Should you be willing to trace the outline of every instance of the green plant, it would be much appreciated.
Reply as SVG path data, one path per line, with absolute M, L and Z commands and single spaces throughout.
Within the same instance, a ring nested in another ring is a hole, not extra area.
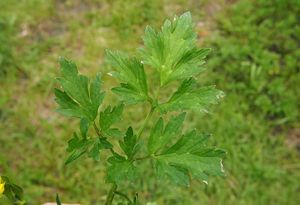
M 0 45 L 1 43 L 0 50 L 0 77 L 4 77 L 7 73 L 10 68 L 14 68 L 14 61 L 12 53 L 12 48 L 14 45 L 13 38 L 11 37 L 13 33 L 13 29 L 14 19 L 7 19 L 3 18 L 0 14 L 0 28 L 2 32 L 0 34 Z
M 300 68 L 297 60 L 300 56 L 299 48 L 300 34 L 299 18 L 300 6 L 299 1 L 295 0 L 288 1 L 282 0 L 267 1 L 263 0 L 256 0 L 252 1 L 239 1 L 224 10 L 217 20 L 220 35 L 215 36 L 210 43 L 216 47 L 215 57 L 210 60 L 209 66 L 218 69 L 218 77 L 225 89 L 229 89 L 239 93 L 241 97 L 245 97 L 250 110 L 254 109 L 264 114 L 266 118 L 275 120 L 279 123 L 290 122 L 295 122 L 299 117 L 299 113 L 295 112 L 298 106 L 299 98 L 296 98 L 298 90 L 294 85 L 299 84 L 300 80 L 298 74 Z M 226 76 L 226 82 L 223 82 L 223 76 Z
M 0 197 L 1 199 L 2 195 L 6 196 L 7 198 L 12 204 L 17 205 L 21 205 L 25 204 L 24 200 L 22 200 L 23 196 L 23 189 L 17 185 L 11 182 L 11 181 L 8 177 L 0 175 Z
M 56 110 L 63 115 L 80 119 L 80 133 L 74 132 L 72 139 L 68 143 L 67 151 L 71 153 L 66 161 L 66 165 L 85 155 L 99 162 L 101 152 L 108 152 L 106 180 L 112 185 L 106 200 L 106 205 L 110 205 L 117 194 L 127 202 L 119 204 L 139 204 L 137 195 L 132 199 L 117 189 L 120 183 L 127 180 L 132 181 L 136 180 L 140 174 L 138 166 L 145 161 L 151 160 L 155 169 L 155 174 L 161 178 L 167 177 L 176 184 L 188 186 L 191 178 L 207 181 L 209 175 L 223 175 L 222 160 L 225 152 L 219 149 L 205 146 L 210 134 L 200 133 L 194 129 L 182 135 L 182 128 L 186 114 L 185 111 L 206 112 L 211 104 L 216 104 L 223 95 L 222 91 L 215 89 L 214 86 L 199 87 L 195 77 L 203 70 L 202 66 L 210 49 L 200 49 L 196 47 L 196 35 L 193 31 L 193 25 L 190 13 L 186 13 L 179 17 L 175 17 L 173 21 L 166 20 L 159 32 L 148 26 L 145 31 L 143 48 L 139 49 L 139 57 L 131 57 L 119 51 L 107 51 L 107 61 L 115 70 L 110 74 L 120 81 L 120 86 L 112 88 L 112 92 L 119 96 L 121 100 L 119 104 L 102 108 L 99 114 L 99 108 L 103 101 L 105 94 L 101 89 L 102 85 L 101 75 L 99 73 L 93 80 L 78 73 L 77 66 L 73 62 L 60 58 L 61 75 L 58 79 L 62 89 L 55 89 L 56 102 L 61 106 Z M 124 108 L 129 105 L 145 104 L 146 103 L 149 107 L 149 111 L 138 131 L 134 130 L 132 122 L 128 122 L 128 128 L 125 133 L 114 125 L 120 121 Z M 165 100 L 160 93 L 176 82 L 180 84 L 177 90 Z M 148 84 L 147 80 L 148 76 L 143 68 L 152 68 L 154 73 L 153 83 Z M 154 126 L 152 127 L 149 135 L 144 131 L 153 119 L 154 113 L 157 118 Z M 147 144 L 142 143 L 147 136 Z

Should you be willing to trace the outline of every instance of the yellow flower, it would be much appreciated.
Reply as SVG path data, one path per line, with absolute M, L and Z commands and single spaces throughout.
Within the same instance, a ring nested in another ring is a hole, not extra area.
M 0 198 L 3 193 L 4 191 L 5 182 L 1 179 L 1 175 L 0 178 Z

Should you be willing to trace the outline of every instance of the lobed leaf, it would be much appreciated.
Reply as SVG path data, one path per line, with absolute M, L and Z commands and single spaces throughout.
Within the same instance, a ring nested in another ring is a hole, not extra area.
M 155 166 L 156 168 L 156 172 L 162 177 L 166 175 L 175 183 L 179 185 L 185 186 L 189 186 L 189 179 L 188 172 L 185 170 L 179 167 L 171 165 L 169 165 L 162 160 L 156 160 Z
M 104 138 L 99 138 L 97 139 L 96 139 L 92 147 L 88 153 L 88 156 L 96 161 L 99 161 L 100 159 L 100 150 L 106 149 L 110 149 L 113 148 L 113 145 L 110 143 Z
M 108 160 L 110 164 L 110 165 L 107 169 L 107 180 L 112 183 L 118 183 L 124 180 L 128 180 L 132 181 L 136 178 L 137 174 L 137 168 L 134 166 L 133 161 L 127 159 L 115 153 L 114 152 L 114 156 L 110 157 Z
M 80 139 L 76 133 L 74 133 L 73 138 L 69 140 L 68 145 L 67 151 L 71 153 L 67 159 L 65 163 L 65 165 L 69 164 L 79 158 L 85 154 L 89 157 L 94 159 L 95 161 L 99 161 L 100 159 L 100 150 L 107 149 L 111 149 L 113 146 L 105 139 L 107 138 L 99 138 L 91 139 L 83 136 Z
M 68 143 L 67 152 L 71 152 L 71 153 L 65 162 L 65 166 L 66 165 L 72 162 L 80 157 L 87 152 L 87 151 L 89 147 L 92 142 L 92 141 L 85 138 L 81 139 L 78 137 L 76 133 L 74 133 L 73 136 L 73 138 L 68 141 Z
M 160 149 L 164 147 L 167 143 L 169 143 L 172 138 L 178 134 L 179 130 L 183 123 L 185 117 L 185 113 L 183 113 L 179 115 L 174 117 L 172 117 L 166 126 L 163 130 L 164 125 L 163 120 L 162 118 L 159 119 L 156 124 L 152 130 L 150 134 L 148 146 L 148 150 L 149 154 L 151 154 L 155 153 Z
M 126 155 L 126 157 L 124 157 L 114 152 L 113 151 L 113 156 L 108 159 L 108 161 L 110 165 L 107 170 L 107 177 L 108 181 L 115 183 L 118 183 L 123 180 L 132 180 L 136 178 L 137 173 L 137 169 L 134 165 L 133 162 L 133 158 L 139 149 L 140 147 L 137 140 L 137 136 L 134 133 L 132 127 L 129 127 L 123 139 L 119 141 L 119 144 L 121 148 Z
M 191 78 L 184 80 L 176 92 L 172 95 L 170 99 L 165 103 L 160 104 L 159 107 L 160 111 L 164 113 L 171 111 L 180 111 L 191 110 L 203 112 L 208 112 L 208 108 L 213 104 L 217 104 L 224 95 L 222 91 L 216 89 L 212 86 L 197 88 L 195 79 Z
M 205 147 L 205 143 L 206 143 L 210 136 L 209 134 L 199 134 L 195 131 L 197 130 L 193 130 L 187 134 L 182 136 L 176 143 L 167 149 L 163 151 L 163 154 L 168 154 L 175 153 L 179 154 L 186 153 L 188 152 L 193 153 L 199 150 L 201 150 Z
M 179 17 L 175 17 L 173 21 L 167 20 L 164 24 L 159 32 L 157 32 L 149 26 L 146 27 L 145 34 L 143 38 L 145 48 L 139 49 L 145 63 L 153 67 L 159 73 L 161 86 L 165 85 L 174 80 L 189 78 L 198 74 L 204 69 L 200 66 L 205 63 L 204 59 L 211 50 L 206 48 L 202 49 L 198 49 L 196 46 L 196 40 L 197 36 L 193 29 L 192 17 L 189 11 Z
M 119 130 L 115 128 L 111 128 L 111 126 L 115 123 L 119 122 L 121 119 L 122 114 L 124 106 L 125 105 L 121 104 L 112 108 L 109 106 L 102 112 L 100 112 L 100 116 L 99 121 L 101 132 L 109 136 L 116 136 L 120 135 L 120 131 Z
M 208 179 L 208 175 L 217 175 L 221 176 L 225 174 L 223 170 L 221 157 L 223 157 L 225 152 L 218 150 L 213 149 L 209 149 L 204 152 L 205 151 L 199 151 L 199 153 L 186 153 L 178 154 L 176 153 L 161 155 L 156 158 L 169 166 L 173 166 L 175 165 L 184 169 L 189 170 L 193 177 L 205 181 Z
M 23 196 L 23 189 L 19 186 L 11 182 L 9 178 L 5 176 L 0 176 L 0 180 L 2 180 L 5 184 L 3 195 L 4 195 L 14 204 L 24 204 L 26 203 L 22 200 Z
M 131 160 L 137 152 L 139 149 L 139 144 L 137 142 L 137 138 L 136 134 L 135 136 L 131 127 L 129 127 L 127 131 L 123 141 L 119 141 L 119 145 L 126 155 L 128 160 Z
M 80 118 L 84 118 L 91 122 L 97 117 L 98 109 L 103 100 L 104 96 L 104 92 L 101 92 L 101 81 L 99 73 L 95 79 L 90 82 L 87 77 L 79 74 L 76 66 L 74 63 L 63 58 L 60 59 L 61 72 L 62 76 L 58 80 L 63 90 L 55 89 L 56 102 L 61 106 L 56 110 L 60 113 L 67 116 Z
M 206 181 L 209 175 L 223 175 L 222 161 L 222 157 L 224 157 L 225 151 L 214 148 L 210 148 L 205 145 L 210 135 L 198 133 L 194 130 L 182 136 L 171 146 L 167 146 L 176 137 L 180 134 L 179 129 L 183 122 L 185 114 L 183 113 L 177 116 L 172 117 L 164 129 L 162 117 L 160 118 L 152 130 L 150 136 L 148 144 L 148 151 L 155 161 L 156 170 L 158 175 L 168 176 L 172 181 L 178 184 L 187 186 L 189 183 L 189 174 L 198 179 Z
M 111 74 L 121 82 L 119 87 L 113 88 L 112 91 L 121 96 L 126 104 L 134 104 L 140 102 L 146 101 L 148 98 L 148 89 L 146 76 L 143 64 L 135 58 L 130 58 L 126 55 L 120 52 L 107 51 L 106 59 L 111 66 L 117 70 Z

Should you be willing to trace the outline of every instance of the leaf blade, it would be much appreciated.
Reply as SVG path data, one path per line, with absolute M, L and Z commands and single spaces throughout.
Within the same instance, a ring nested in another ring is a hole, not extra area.
M 111 74 L 115 77 L 121 82 L 120 87 L 117 87 L 111 90 L 121 96 L 126 104 L 135 104 L 139 102 L 146 101 L 148 98 L 148 91 L 147 80 L 143 64 L 136 58 L 131 58 L 123 53 L 116 51 L 111 51 L 107 50 L 106 55 L 106 59 L 109 64 L 117 70 Z
M 101 92 L 101 79 L 99 73 L 95 79 L 91 81 L 85 76 L 79 74 L 77 68 L 76 64 L 63 58 L 60 58 L 60 65 L 61 77 L 57 79 L 63 90 L 55 89 L 55 101 L 59 104 L 60 108 L 56 110 L 62 114 L 67 116 L 81 118 L 85 118 L 92 122 L 96 117 L 98 113 L 98 109 L 104 97 L 104 92 Z
M 224 97 L 224 92 L 221 91 L 212 86 L 197 88 L 196 81 L 192 78 L 183 81 L 177 90 L 166 103 L 159 104 L 159 108 L 161 112 L 180 111 L 193 110 L 199 112 L 207 112 L 211 105 L 216 104 L 220 101 L 220 99 Z
M 145 30 L 145 34 L 143 38 L 144 46 L 140 51 L 141 54 L 145 63 L 153 67 L 159 73 L 161 86 L 165 85 L 172 81 L 188 78 L 198 74 L 204 69 L 201 67 L 205 62 L 204 60 L 210 51 L 210 49 L 198 49 L 196 46 L 196 40 L 197 34 L 193 30 L 194 25 L 193 24 L 190 12 L 187 12 L 178 17 L 175 17 L 173 21 L 166 20 L 160 31 L 156 32 L 153 28 L 147 26 Z

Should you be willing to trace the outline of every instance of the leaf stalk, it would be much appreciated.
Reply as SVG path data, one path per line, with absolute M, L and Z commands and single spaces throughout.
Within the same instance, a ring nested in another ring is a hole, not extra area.
M 145 119 L 141 127 L 138 132 L 137 137 L 137 139 L 140 139 L 142 133 L 149 122 L 149 121 L 151 118 L 155 109 L 155 108 L 156 107 L 152 106 L 149 113 L 148 114 Z
M 106 200 L 105 205 L 111 205 L 113 201 L 115 193 L 117 189 L 117 184 L 113 183 L 111 188 L 109 192 Z

